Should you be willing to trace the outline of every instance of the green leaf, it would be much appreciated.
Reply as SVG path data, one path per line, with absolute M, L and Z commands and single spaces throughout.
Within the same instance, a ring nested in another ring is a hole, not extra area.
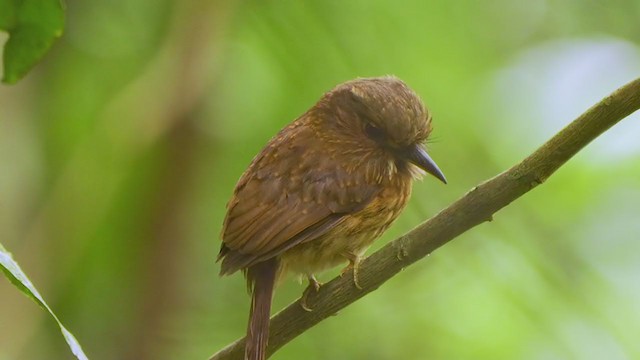
M 0 29 L 9 32 L 9 38 L 5 44 L 3 60 L 4 64 L 4 76 L 2 81 L 9 84 L 15 83 L 20 79 L 45 55 L 56 39 L 62 35 L 64 24 L 64 13 L 62 3 L 58 0 L 0 0 Z
M 58 324 L 62 333 L 72 352 L 78 360 L 88 360 L 81 347 L 75 338 L 62 324 L 47 304 L 34 286 L 19 266 L 13 259 L 10 253 L 0 244 L 0 268 L 7 278 L 19 289 L 25 294 L 32 299 L 41 307 L 50 314 L 50 315 Z
M 15 26 L 16 18 L 16 7 L 15 0 L 0 0 L 0 30 L 4 30 L 7 31 Z

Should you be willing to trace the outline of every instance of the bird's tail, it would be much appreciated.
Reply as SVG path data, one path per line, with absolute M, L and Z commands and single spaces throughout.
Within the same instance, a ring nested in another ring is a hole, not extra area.
M 275 257 L 266 261 L 251 266 L 247 271 L 247 279 L 252 290 L 252 298 L 249 322 L 247 329 L 245 352 L 245 360 L 262 360 L 266 359 L 266 351 L 269 334 L 269 325 L 271 305 L 279 262 Z

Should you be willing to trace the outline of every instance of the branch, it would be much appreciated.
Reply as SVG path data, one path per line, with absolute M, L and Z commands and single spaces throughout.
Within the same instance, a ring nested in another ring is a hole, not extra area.
M 310 293 L 306 303 L 314 309 L 311 313 L 303 310 L 297 300 L 272 317 L 268 351 L 269 355 L 308 329 L 374 290 L 406 267 L 421 259 L 464 232 L 486 221 L 492 221 L 492 215 L 543 182 L 581 149 L 618 122 L 640 108 L 640 77 L 622 87 L 592 107 L 553 137 L 528 157 L 508 170 L 473 188 L 461 198 L 416 228 L 378 250 L 362 262 L 358 275 L 362 291 L 355 288 L 351 276 L 337 277 L 321 287 L 318 293 Z M 230 344 L 212 356 L 210 360 L 242 359 L 244 352 L 244 337 Z

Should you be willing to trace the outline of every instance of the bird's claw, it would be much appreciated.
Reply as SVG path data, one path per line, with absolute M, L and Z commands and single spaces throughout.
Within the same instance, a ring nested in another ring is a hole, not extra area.
M 362 259 L 358 256 L 349 254 L 347 257 L 349 259 L 349 263 L 341 272 L 340 276 L 343 277 L 344 275 L 345 274 L 351 270 L 353 270 L 353 283 L 355 287 L 359 290 L 362 290 L 363 288 L 360 284 L 358 278 L 359 265 Z
M 317 293 L 322 285 L 320 282 L 318 282 L 314 275 L 310 275 L 308 278 L 309 283 L 308 285 L 303 292 L 303 293 L 299 301 L 300 304 L 304 311 L 312 312 L 312 308 L 307 305 L 307 300 L 308 296 L 311 291 Z

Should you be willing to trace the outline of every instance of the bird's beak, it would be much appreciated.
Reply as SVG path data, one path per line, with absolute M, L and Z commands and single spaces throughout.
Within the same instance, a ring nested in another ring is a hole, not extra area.
M 420 144 L 416 144 L 411 147 L 408 152 L 408 160 L 412 163 L 424 170 L 446 184 L 447 181 L 444 175 L 437 165 L 431 158 L 426 151 Z

